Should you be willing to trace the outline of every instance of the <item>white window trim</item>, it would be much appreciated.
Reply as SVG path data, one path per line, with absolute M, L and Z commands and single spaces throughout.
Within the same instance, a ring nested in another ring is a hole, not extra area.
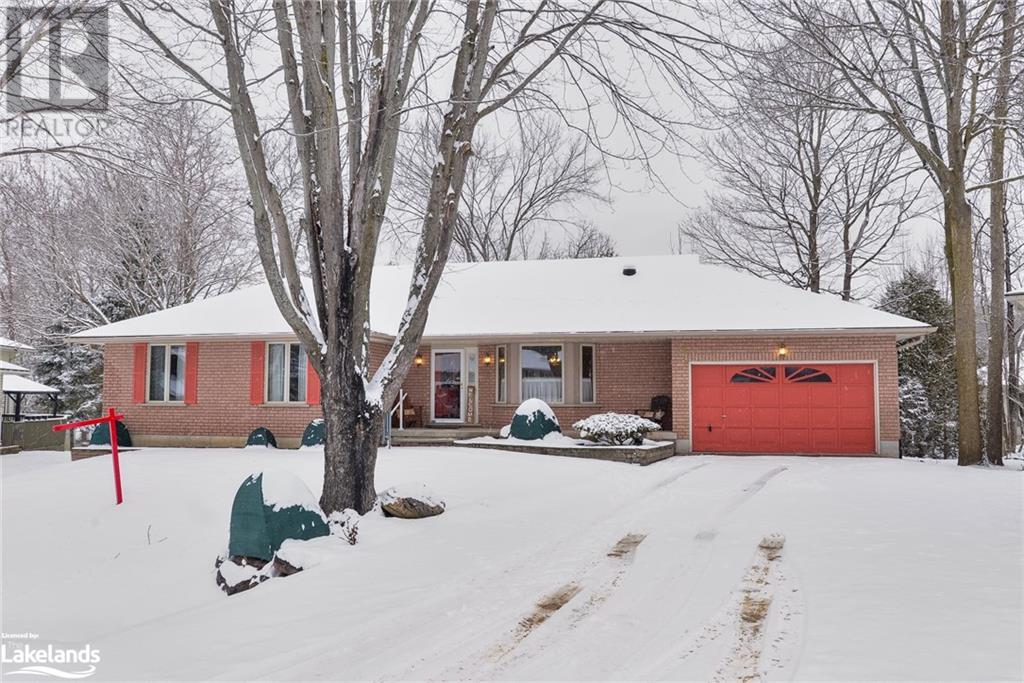
M 495 360 L 495 402 L 501 404 L 508 404 L 508 399 L 509 375 L 508 368 L 509 362 L 508 345 L 504 344 L 500 344 L 495 346 L 494 362 Z M 505 365 L 505 396 L 503 400 L 500 396 L 500 366 Z M 501 363 L 499 357 L 499 349 L 504 351 L 505 364 Z
M 527 347 L 546 346 L 557 346 L 560 350 L 559 354 L 561 359 L 562 368 L 561 381 L 562 397 L 561 401 L 551 403 L 554 405 L 566 405 L 565 364 L 566 359 L 565 348 L 565 344 L 558 342 L 532 342 L 530 343 L 521 343 L 519 346 L 518 380 L 519 388 L 519 402 L 524 401 L 523 394 L 524 385 L 522 372 L 523 366 L 523 349 Z
M 584 343 L 579 345 L 580 352 L 579 357 L 579 378 L 578 397 L 580 405 L 591 405 L 597 403 L 596 368 L 596 344 Z M 592 399 L 588 401 L 583 400 L 583 348 L 591 348 L 591 354 L 592 374 L 591 381 Z
M 303 397 L 291 401 L 288 397 L 288 378 L 290 355 L 290 345 L 296 345 L 301 347 L 301 343 L 290 341 L 269 341 L 265 343 L 264 357 L 263 390 L 264 405 L 307 405 L 309 392 L 308 371 L 308 356 L 301 372 L 305 373 Z M 285 374 L 284 399 L 279 401 L 271 401 L 269 397 L 270 345 L 282 345 L 286 346 L 285 361 Z
M 147 345 L 146 376 L 146 403 L 177 405 L 184 405 L 187 391 L 187 344 L 181 343 L 156 343 Z M 185 385 L 181 400 L 169 400 L 170 384 L 170 348 L 179 345 L 183 350 L 182 358 L 184 362 L 182 369 L 184 376 Z M 151 365 L 152 361 L 152 348 L 161 347 L 165 348 L 163 373 L 164 377 L 164 386 L 163 399 L 152 399 L 150 390 L 152 371 Z

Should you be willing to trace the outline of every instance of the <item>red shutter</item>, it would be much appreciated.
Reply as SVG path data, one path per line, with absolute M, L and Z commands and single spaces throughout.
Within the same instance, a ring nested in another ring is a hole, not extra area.
M 312 365 L 307 358 L 307 405 L 316 406 L 320 405 L 321 399 L 320 381 L 319 376 Z
M 265 344 L 261 341 L 252 341 L 251 346 L 250 387 L 250 405 L 262 405 L 264 396 L 264 366 Z
M 199 344 L 194 342 L 186 344 L 185 388 L 185 394 L 184 401 L 186 405 L 195 405 L 197 402 L 198 386 L 198 366 Z
M 136 343 L 133 348 L 132 394 L 134 403 L 144 403 L 146 398 L 146 381 L 148 346 L 146 343 Z

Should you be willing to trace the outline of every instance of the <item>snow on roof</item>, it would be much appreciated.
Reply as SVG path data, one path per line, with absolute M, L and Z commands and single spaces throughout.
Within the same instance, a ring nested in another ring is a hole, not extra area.
M 10 348 L 22 350 L 32 350 L 33 347 L 26 345 L 4 337 L 0 337 L 0 348 Z
M 30 371 L 28 369 L 17 364 L 1 360 L 0 361 L 0 371 L 4 372 L 19 373 L 27 373 Z
M 1005 298 L 1011 302 L 1024 303 L 1024 289 L 1019 289 L 1017 290 L 1012 290 L 1005 293 Z
M 3 374 L 2 392 L 6 392 L 36 394 L 58 394 L 59 390 L 19 375 L 7 374 Z
M 808 331 L 887 331 L 904 338 L 932 331 L 927 324 L 842 300 L 832 295 L 816 294 L 720 267 L 700 263 L 694 255 L 449 264 L 435 294 L 424 335 L 426 339 L 626 333 L 676 334 Z M 266 284 L 77 333 L 71 337 L 83 341 L 159 337 L 240 336 L 245 337 L 294 336 L 277 309 Z M 405 307 L 412 266 L 377 266 L 371 290 L 371 325 L 374 332 L 394 336 Z M 622 273 L 627 266 L 637 269 L 631 277 Z

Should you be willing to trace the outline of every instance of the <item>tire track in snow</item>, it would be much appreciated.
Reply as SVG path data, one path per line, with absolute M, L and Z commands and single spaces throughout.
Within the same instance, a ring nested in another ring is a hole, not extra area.
M 689 475 L 708 466 L 712 462 L 700 462 L 679 472 L 675 472 L 642 489 L 587 525 L 585 535 L 577 530 L 546 543 L 502 568 L 452 580 L 451 585 L 461 592 L 470 592 L 474 587 L 504 583 L 506 577 L 543 564 L 546 559 L 573 546 L 581 546 L 579 555 L 588 556 L 597 530 L 621 525 L 622 512 L 657 495 L 671 490 Z M 367 621 L 362 629 L 366 636 L 351 645 L 352 651 L 359 651 L 363 642 L 368 644 L 375 640 L 378 626 L 395 640 L 412 639 L 436 627 L 436 619 L 424 618 L 396 623 L 392 615 L 382 613 L 379 617 Z M 306 672 L 312 662 L 334 659 L 338 655 L 330 645 L 334 640 L 332 636 L 326 635 L 295 652 L 295 664 L 266 671 L 265 675 L 272 677 L 288 677 L 288 672 L 294 669 Z M 484 623 L 453 643 L 446 643 L 428 656 L 423 656 L 399 673 L 382 676 L 381 680 L 417 678 L 416 670 L 441 654 L 465 650 L 478 640 L 481 631 L 488 627 Z M 414 597 L 420 610 L 437 614 L 452 598 L 441 585 L 435 593 L 437 597 L 424 599 L 418 594 Z M 491 624 L 496 631 L 504 628 L 505 623 L 494 619 Z M 601 560 L 588 563 L 588 570 Z M 614 532 L 599 536 L 604 540 Z M 460 677 L 456 673 L 443 678 Z M 424 606 L 437 609 L 423 610 Z M 449 672 L 457 667 L 447 667 Z
M 474 677 L 493 678 L 496 671 L 507 671 L 518 663 L 542 653 L 553 645 L 568 632 L 576 630 L 609 599 L 625 577 L 633 559 L 633 552 L 623 553 L 619 547 L 628 544 L 630 538 L 639 538 L 632 545 L 632 552 L 647 534 L 629 533 L 608 553 L 609 557 L 625 556 L 628 562 L 615 565 L 604 565 L 593 567 L 585 574 L 576 578 L 573 584 L 581 586 L 584 594 L 564 618 L 559 616 L 559 629 L 553 632 L 554 622 L 544 633 L 544 638 L 525 650 L 521 650 L 509 660 L 495 663 L 495 671 L 480 672 L 478 668 Z M 786 470 L 784 465 L 765 472 L 745 486 L 704 523 L 719 524 L 765 487 L 769 481 Z M 650 517 L 663 511 L 655 504 L 647 504 L 631 525 L 634 529 L 650 527 Z M 713 542 L 719 532 L 713 529 L 697 533 L 690 545 L 697 543 L 709 546 L 705 541 Z M 703 575 L 710 563 L 711 553 L 708 549 L 698 577 Z M 651 489 L 652 493 L 669 486 L 680 476 Z M 485 669 L 489 668 L 486 662 L 481 662 Z M 531 641 L 542 635 L 538 633 Z M 692 593 L 692 588 L 687 597 L 687 601 Z
M 681 601 L 675 604 L 672 613 L 676 615 L 683 613 L 703 580 L 712 561 L 715 542 L 719 536 L 718 526 L 759 493 L 773 479 L 787 470 L 787 466 L 779 466 L 765 472 L 746 485 L 717 510 L 704 519 L 696 528 L 701 529 L 695 533 L 689 543 L 682 546 L 682 555 L 690 560 L 681 573 L 660 577 L 659 582 L 664 589 L 650 591 L 650 595 L 658 595 L 659 606 L 664 606 L 665 599 L 678 593 L 680 588 L 689 587 Z M 602 595 L 593 596 L 583 603 L 583 607 L 572 612 L 574 619 L 569 625 L 569 629 L 577 629 L 590 614 L 609 598 L 614 588 L 618 586 L 624 576 L 624 571 L 614 578 L 608 590 Z M 646 659 L 644 652 L 649 646 L 649 641 L 637 646 L 628 657 L 629 662 Z M 610 669 L 602 674 L 613 678 L 617 677 L 613 669 L 622 668 L 622 660 L 611 662 L 609 651 L 598 654 L 609 660 Z M 663 634 L 673 626 L 674 620 L 670 616 L 661 626 L 653 629 L 650 638 Z M 651 676 L 655 675 L 655 668 L 651 667 Z

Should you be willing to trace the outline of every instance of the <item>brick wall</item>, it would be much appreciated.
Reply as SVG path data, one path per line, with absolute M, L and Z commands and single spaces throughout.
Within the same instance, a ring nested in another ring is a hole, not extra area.
M 319 405 L 249 405 L 250 341 L 200 341 L 199 346 L 197 405 L 136 404 L 132 402 L 132 344 L 110 344 L 105 347 L 104 408 L 112 406 L 126 413 L 126 424 L 142 445 L 194 443 L 198 445 L 238 445 L 255 426 L 267 426 L 283 445 L 295 445 L 309 421 L 321 415 Z M 680 439 L 689 439 L 689 362 L 694 361 L 736 362 L 749 361 L 778 362 L 776 351 L 779 339 L 775 337 L 695 337 L 645 342 L 596 341 L 596 403 L 580 405 L 576 400 L 578 342 L 566 343 L 566 393 L 569 404 L 553 406 L 563 428 L 590 414 L 610 411 L 628 413 L 648 406 L 653 395 L 668 394 L 673 397 L 673 429 Z M 860 360 L 877 361 L 881 441 L 896 442 L 899 438 L 899 417 L 895 339 L 891 337 L 814 336 L 787 339 L 787 362 Z M 497 428 L 509 422 L 518 402 L 518 384 L 510 382 L 509 401 L 501 405 L 495 401 L 495 364 L 484 365 L 484 356 L 495 358 L 495 344 L 478 345 L 478 425 Z M 430 346 L 420 347 L 424 365 L 412 366 L 404 384 L 410 402 L 420 408 L 424 422 L 430 421 Z M 378 341 L 371 346 L 371 365 L 377 367 L 390 345 Z M 509 362 L 510 378 L 518 372 L 518 362 Z
M 877 361 L 877 380 L 879 407 L 879 439 L 884 442 L 899 442 L 899 415 L 896 340 L 891 336 L 803 336 L 784 340 L 788 351 L 785 362 L 822 361 Z M 776 337 L 695 337 L 674 339 L 671 343 L 673 412 L 674 431 L 680 439 L 689 439 L 689 365 L 691 361 L 735 362 L 758 361 L 769 363 L 781 362 L 777 354 L 780 338 Z

